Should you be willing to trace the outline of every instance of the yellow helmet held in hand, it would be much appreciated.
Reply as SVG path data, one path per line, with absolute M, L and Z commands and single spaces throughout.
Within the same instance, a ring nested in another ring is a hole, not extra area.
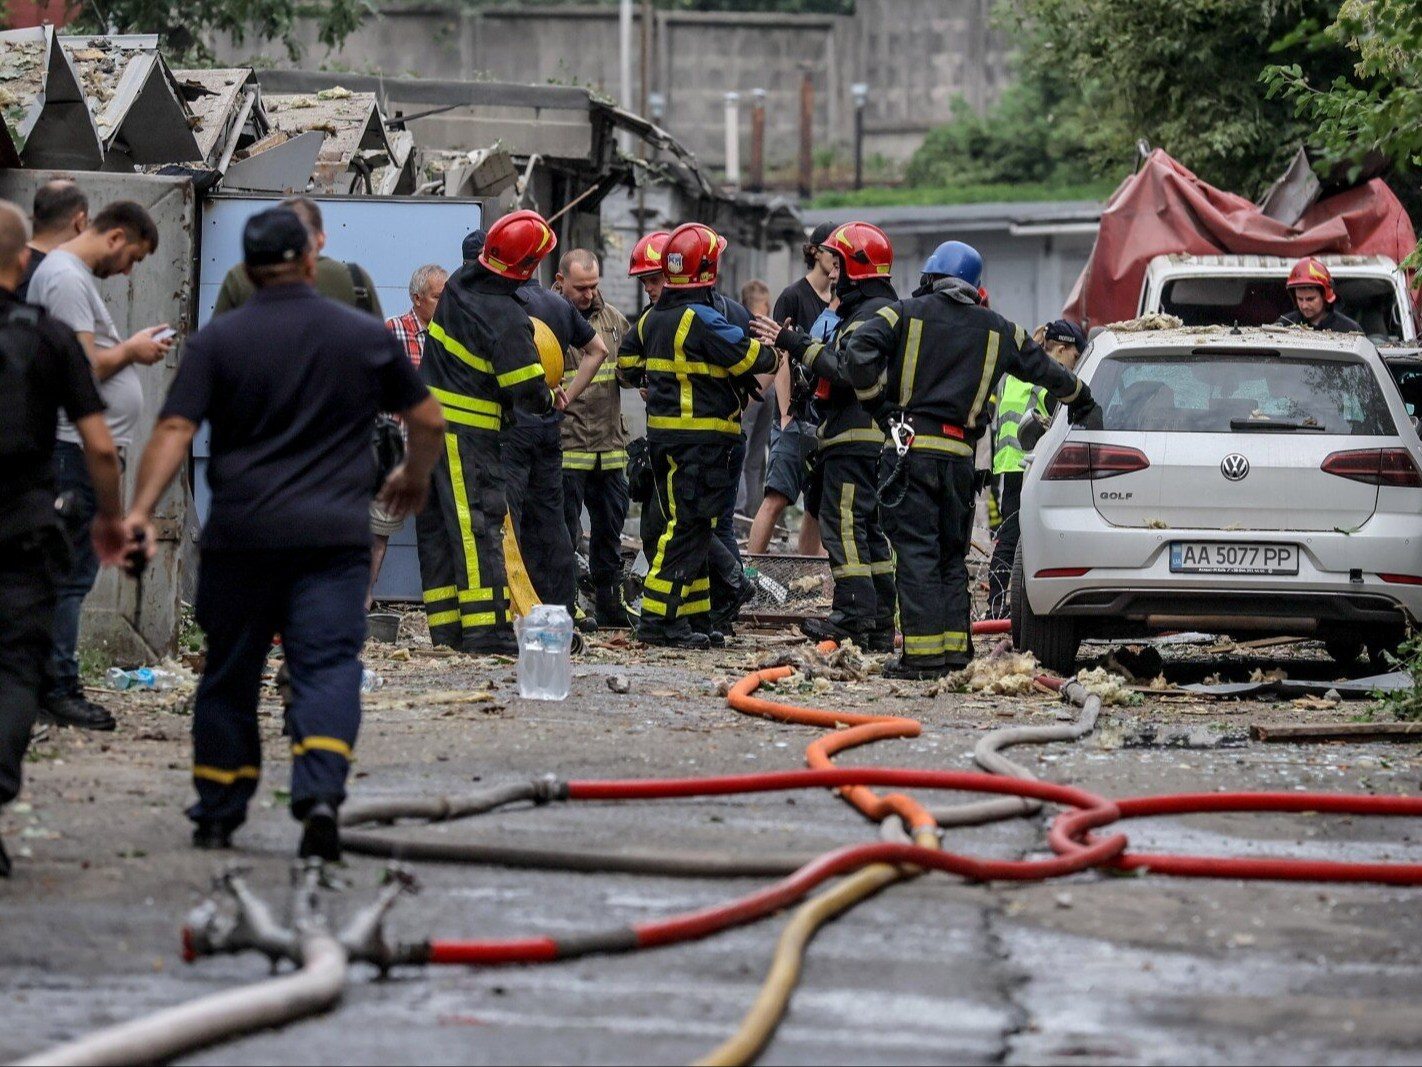
M 542 320 L 536 317 L 530 316 L 530 320 L 533 327 L 535 345 L 539 354 L 540 361 L 544 369 L 546 382 L 550 388 L 555 388 L 561 383 L 564 373 L 565 353 L 551 328 Z

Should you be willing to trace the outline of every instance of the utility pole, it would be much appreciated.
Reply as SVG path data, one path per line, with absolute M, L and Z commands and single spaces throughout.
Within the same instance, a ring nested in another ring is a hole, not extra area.
M 739 189 L 741 182 L 739 142 L 739 92 L 729 91 L 724 94 L 725 148 L 725 160 L 726 182 L 732 189 Z
M 807 200 L 813 195 L 813 125 L 814 103 L 813 68 L 811 64 L 801 64 L 802 77 L 800 100 L 799 191 L 800 198 Z
M 765 127 L 766 117 L 766 89 L 756 88 L 753 94 L 749 190 L 756 192 L 763 192 L 765 183 L 764 170 Z
M 641 85 L 639 115 L 647 116 L 650 106 L 650 97 L 653 91 L 652 63 L 653 55 L 654 10 L 652 0 L 642 0 L 641 5 L 640 31 L 641 61 Z
M 627 111 L 635 111 L 633 95 L 632 64 L 633 0 L 619 0 L 619 42 L 620 106 Z M 623 154 L 630 154 L 632 149 L 632 136 L 624 132 L 622 139 Z
M 864 133 L 864 115 L 868 98 L 869 86 L 865 83 L 854 83 L 851 88 L 854 106 L 854 189 L 858 190 L 863 188 L 863 155 Z

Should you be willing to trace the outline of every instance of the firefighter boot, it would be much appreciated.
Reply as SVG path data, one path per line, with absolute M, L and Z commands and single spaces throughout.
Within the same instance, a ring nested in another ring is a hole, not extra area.
M 599 585 L 596 589 L 595 600 L 595 612 L 599 627 L 626 629 L 631 628 L 634 624 L 623 603 L 620 582 Z

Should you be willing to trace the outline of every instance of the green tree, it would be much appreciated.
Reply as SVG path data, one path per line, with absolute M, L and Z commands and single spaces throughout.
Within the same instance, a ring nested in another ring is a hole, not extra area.
M 100 0 L 83 0 L 70 6 L 76 16 L 73 26 L 76 31 L 100 33 L 158 33 L 165 50 L 173 57 L 205 58 L 211 55 L 206 42 L 215 34 L 230 34 L 239 45 L 249 39 L 262 43 L 280 41 L 294 61 L 302 54 L 295 33 L 299 20 L 315 19 L 320 43 L 335 49 L 376 9 L 370 0 L 317 0 L 313 4 L 295 0 Z
M 1301 26 L 1328 24 L 1338 12 L 1338 0 L 1006 0 L 1004 26 L 1018 42 L 1019 84 L 981 119 L 963 109 L 948 126 L 931 135 L 909 173 L 941 182 L 962 170 L 980 180 L 996 169 L 995 181 L 1019 172 L 1041 180 L 1079 181 L 1122 176 L 1134 163 L 1139 139 L 1165 149 L 1209 182 L 1251 196 L 1263 190 L 1312 132 L 1311 123 L 1290 103 L 1260 91 L 1260 74 L 1273 63 L 1292 62 L 1307 77 L 1329 80 L 1347 70 L 1347 53 L 1338 41 L 1309 39 L 1295 32 Z
M 1296 115 L 1313 129 L 1311 141 L 1326 165 L 1346 165 L 1355 178 L 1367 163 L 1380 159 L 1405 172 L 1422 168 L 1422 21 L 1416 0 L 1346 0 L 1335 21 L 1319 32 L 1316 26 L 1303 27 L 1297 38 L 1311 44 L 1343 45 L 1355 60 L 1350 71 L 1318 89 L 1319 79 L 1298 63 L 1275 65 L 1264 72 L 1270 97 L 1280 96 L 1293 104 Z
M 1099 167 L 1088 146 L 1080 96 L 1052 67 L 1024 64 L 1017 81 L 1006 89 L 997 103 L 980 116 L 961 97 L 954 104 L 951 122 L 931 130 L 907 166 L 904 178 L 913 186 L 950 187 L 1012 183 L 1073 184 L 1111 169 L 1122 170 L 1129 164 L 1116 159 L 1114 168 Z

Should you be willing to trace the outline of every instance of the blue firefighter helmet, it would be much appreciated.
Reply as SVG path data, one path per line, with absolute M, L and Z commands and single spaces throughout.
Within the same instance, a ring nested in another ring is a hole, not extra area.
M 983 267 L 983 259 L 976 249 L 960 241 L 950 240 L 939 245 L 925 262 L 922 273 L 929 276 L 949 276 L 957 278 L 976 288 L 980 287 Z

